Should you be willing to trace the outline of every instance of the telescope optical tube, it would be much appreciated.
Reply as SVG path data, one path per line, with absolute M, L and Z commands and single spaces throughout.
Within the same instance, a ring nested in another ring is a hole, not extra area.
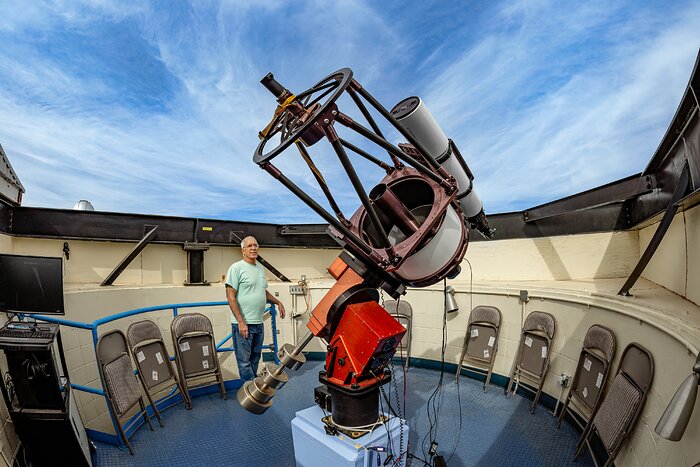
M 483 204 L 473 188 L 473 175 L 455 146 L 446 136 L 431 113 L 419 97 L 413 96 L 401 101 L 391 110 L 391 114 L 404 129 L 411 134 L 414 138 L 450 175 L 454 176 L 459 190 L 456 197 L 470 225 L 488 238 L 492 237 L 493 231 L 489 226 L 483 210 Z

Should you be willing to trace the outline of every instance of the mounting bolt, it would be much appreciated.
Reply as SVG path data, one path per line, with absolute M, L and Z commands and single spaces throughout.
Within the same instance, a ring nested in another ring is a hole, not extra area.
M 323 120 L 323 123 L 327 125 L 330 123 L 330 120 L 326 118 L 326 119 Z

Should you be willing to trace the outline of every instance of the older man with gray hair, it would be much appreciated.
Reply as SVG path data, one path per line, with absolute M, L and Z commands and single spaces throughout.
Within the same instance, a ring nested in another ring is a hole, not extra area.
M 232 312 L 232 333 L 233 345 L 238 365 L 240 378 L 245 381 L 251 380 L 256 376 L 262 351 L 264 332 L 263 315 L 267 301 L 271 302 L 278 307 L 280 317 L 285 318 L 285 309 L 283 303 L 267 291 L 268 285 L 262 265 L 257 262 L 259 244 L 253 236 L 246 236 L 241 243 L 243 259 L 231 265 L 227 273 L 225 284 L 228 303 Z

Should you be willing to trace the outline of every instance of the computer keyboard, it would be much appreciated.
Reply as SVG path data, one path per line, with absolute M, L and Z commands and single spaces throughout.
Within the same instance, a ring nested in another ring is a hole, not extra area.
M 21 338 L 38 338 L 40 339 L 53 338 L 54 334 L 53 332 L 44 330 L 37 328 L 22 329 L 18 329 L 2 328 L 0 331 L 0 337 Z

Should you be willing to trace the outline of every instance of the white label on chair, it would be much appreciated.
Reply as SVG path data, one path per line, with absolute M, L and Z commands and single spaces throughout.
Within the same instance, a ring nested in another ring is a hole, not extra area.
M 588 393 L 587 387 L 584 387 L 583 392 L 582 392 L 585 399 L 587 397 Z
M 188 351 L 190 348 L 189 342 L 185 341 L 185 342 L 180 343 L 179 347 L 182 352 Z
M 533 342 L 532 338 L 528 337 L 526 337 L 525 340 L 525 345 L 529 347 L 532 347 Z
M 139 363 L 144 361 L 145 360 L 145 356 L 142 350 L 137 353 L 137 359 Z
M 596 387 L 601 388 L 603 380 L 603 374 L 599 372 L 598 375 L 596 382 Z
M 484 358 L 490 358 L 490 353 L 488 349 L 484 349 L 483 352 Z
M 476 328 L 471 330 L 471 338 L 478 337 L 479 333 L 478 328 L 477 330 Z
M 152 377 L 153 381 L 158 381 L 158 377 L 159 375 L 157 370 L 153 370 L 152 373 Z
M 204 369 L 208 369 L 209 368 L 209 364 L 208 360 L 203 360 L 202 363 L 202 365 Z
M 162 364 L 163 362 L 163 358 L 160 352 L 157 352 L 155 355 L 156 358 L 158 362 L 158 364 Z
M 489 347 L 493 347 L 495 343 L 495 338 L 494 336 L 490 336 L 488 341 L 488 345 Z
M 547 357 L 548 348 L 545 346 L 543 346 L 541 352 L 541 358 L 543 358 L 543 359 Z
M 202 347 L 203 356 L 208 356 L 209 354 L 209 347 L 205 345 L 205 346 Z
M 586 371 L 590 371 L 592 364 L 592 362 L 587 358 L 585 358 L 584 361 L 584 365 L 583 365 L 586 370 Z

